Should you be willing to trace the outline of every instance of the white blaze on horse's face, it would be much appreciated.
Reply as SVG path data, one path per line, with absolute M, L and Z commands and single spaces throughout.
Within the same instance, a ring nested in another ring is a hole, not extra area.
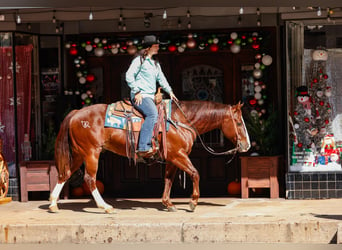
M 230 107 L 230 118 L 233 123 L 234 128 L 236 137 L 236 146 L 239 152 L 247 152 L 250 148 L 251 146 L 249 136 L 242 116 L 241 107 L 244 105 L 239 103 L 240 104 L 235 105 L 234 108 L 234 112 L 232 107 Z
M 238 144 L 239 152 L 247 152 L 250 148 L 251 147 L 249 135 L 245 125 L 244 120 L 241 114 L 241 130 L 243 130 L 243 133 L 241 133 L 245 136 L 242 136 L 246 139 L 242 140 L 244 141 L 240 140 L 238 141 L 239 145 Z

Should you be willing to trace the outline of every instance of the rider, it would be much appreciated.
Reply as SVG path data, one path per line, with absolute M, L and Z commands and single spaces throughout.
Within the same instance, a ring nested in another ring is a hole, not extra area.
M 153 152 L 152 145 L 152 137 L 154 125 L 156 124 L 158 118 L 158 114 L 154 99 L 156 93 L 157 81 L 164 91 L 169 94 L 171 99 L 175 101 L 178 101 L 161 69 L 159 62 L 154 59 L 154 55 L 158 54 L 159 48 L 159 42 L 154 35 L 144 36 L 143 44 L 143 48 L 132 61 L 130 66 L 126 74 L 126 80 L 131 90 L 131 99 L 133 104 L 144 116 L 145 120 L 141 128 L 138 146 L 138 154 L 143 157 Z

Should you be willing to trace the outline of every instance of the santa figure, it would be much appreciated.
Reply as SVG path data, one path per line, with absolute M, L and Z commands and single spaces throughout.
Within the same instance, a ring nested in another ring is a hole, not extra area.
M 306 86 L 301 86 L 296 89 L 297 94 L 296 94 L 298 102 L 302 104 L 304 109 L 308 115 L 311 115 L 311 108 L 310 97 L 308 93 L 308 90 Z
M 326 135 L 325 135 L 322 141 L 321 149 L 321 153 L 329 156 L 330 155 L 334 153 L 335 153 L 336 149 L 335 142 L 333 135 L 334 134 L 328 134 Z

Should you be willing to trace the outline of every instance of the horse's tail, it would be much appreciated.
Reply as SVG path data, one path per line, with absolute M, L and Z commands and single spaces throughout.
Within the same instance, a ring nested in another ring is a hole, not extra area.
M 56 164 L 59 174 L 58 179 L 61 180 L 65 181 L 69 178 L 71 174 L 70 167 L 72 163 L 71 148 L 69 142 L 69 129 L 70 121 L 73 116 L 77 111 L 78 110 L 73 110 L 66 116 L 61 125 L 60 128 L 55 144 L 55 160 Z

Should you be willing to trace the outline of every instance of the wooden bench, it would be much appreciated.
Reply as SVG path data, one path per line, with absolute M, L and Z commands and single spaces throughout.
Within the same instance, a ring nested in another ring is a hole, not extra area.
M 21 198 L 21 202 L 28 202 L 28 191 L 48 191 L 52 192 L 57 182 L 58 172 L 54 161 L 24 161 L 20 163 L 20 176 Z M 69 191 L 67 185 L 65 185 L 63 195 L 64 193 L 64 199 L 67 199 Z

